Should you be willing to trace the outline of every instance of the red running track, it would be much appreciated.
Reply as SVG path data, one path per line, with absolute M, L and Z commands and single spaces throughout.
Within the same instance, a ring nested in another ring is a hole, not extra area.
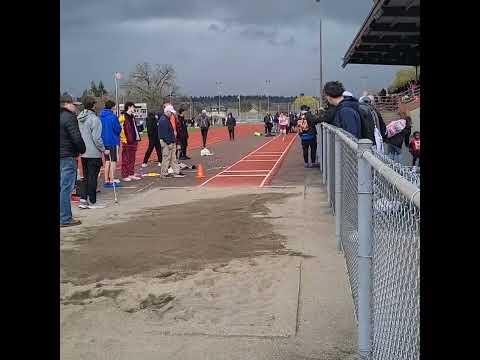
M 281 136 L 277 136 L 268 141 L 229 167 L 204 182 L 199 186 L 219 186 L 223 187 L 240 186 L 257 186 L 262 187 L 269 184 L 272 178 L 276 173 L 280 167 L 282 162 L 296 138 L 296 134 L 288 134 L 285 139 Z
M 264 129 L 264 124 L 238 124 L 235 129 L 235 138 L 239 138 L 247 136 L 252 136 L 254 132 L 258 132 L 263 133 Z M 229 135 L 226 127 L 216 127 L 209 129 L 207 140 L 207 146 L 224 141 L 229 140 Z M 202 148 L 202 139 L 200 130 L 198 130 L 189 134 L 188 145 L 188 150 L 193 150 Z M 144 136 L 138 145 L 136 156 L 135 165 L 138 165 L 142 163 L 146 151 L 148 147 L 148 137 Z M 150 158 L 152 159 L 156 159 L 155 149 Z M 121 163 L 121 153 L 118 164 L 120 169 Z
M 250 136 L 255 132 L 263 133 L 264 129 L 264 124 L 237 124 L 235 131 L 235 138 L 241 138 L 246 136 Z M 229 135 L 226 127 L 216 127 L 209 129 L 207 140 L 207 146 L 224 141 L 229 140 Z M 202 139 L 200 130 L 198 130 L 189 134 L 188 147 L 187 151 L 190 150 L 200 149 L 202 146 Z M 139 143 L 136 154 L 135 165 L 139 165 L 142 164 L 145 153 L 148 147 L 148 136 L 145 135 Z M 121 170 L 121 148 L 118 155 L 117 169 Z M 78 159 L 78 167 L 81 176 L 82 169 L 79 158 Z M 151 154 L 150 159 L 156 159 L 155 149 Z M 103 167 L 102 172 L 103 174 Z

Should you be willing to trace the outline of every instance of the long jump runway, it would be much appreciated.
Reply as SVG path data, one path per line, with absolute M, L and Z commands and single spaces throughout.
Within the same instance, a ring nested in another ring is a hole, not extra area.
M 216 175 L 203 182 L 199 187 L 208 186 L 230 187 L 233 186 L 255 186 L 262 187 L 268 185 L 273 177 L 276 173 L 289 150 L 296 138 L 296 134 L 288 134 L 285 139 L 281 136 L 276 136 L 242 158 Z

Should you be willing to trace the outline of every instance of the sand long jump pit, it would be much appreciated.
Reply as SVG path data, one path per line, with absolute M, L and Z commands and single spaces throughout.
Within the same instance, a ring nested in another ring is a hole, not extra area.
M 74 353 L 80 344 L 103 339 L 136 338 L 140 344 L 142 339 L 153 334 L 166 335 L 190 335 L 288 337 L 294 335 L 297 323 L 300 257 L 286 248 L 287 239 L 276 233 L 270 219 L 270 206 L 280 206 L 288 196 L 302 196 L 293 190 L 225 189 L 188 191 L 179 189 L 166 191 L 154 190 L 127 206 L 86 214 L 83 227 L 61 230 L 61 336 L 62 354 Z

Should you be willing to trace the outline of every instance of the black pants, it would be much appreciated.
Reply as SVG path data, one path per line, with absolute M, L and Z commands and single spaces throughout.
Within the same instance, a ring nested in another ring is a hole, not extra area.
M 186 157 L 187 155 L 188 139 L 186 138 L 181 138 L 180 141 L 181 148 L 180 151 L 180 157 Z
M 208 132 L 208 128 L 201 128 L 201 132 L 203 144 L 204 149 L 206 146 Z
M 162 153 L 159 139 L 157 138 L 149 138 L 149 144 L 147 149 L 145 153 L 143 163 L 147 164 L 153 150 L 155 148 L 157 156 L 158 162 L 161 163 L 162 159 Z
M 228 128 L 229 136 L 230 140 L 234 140 L 235 134 L 235 129 L 233 126 L 232 128 Z
M 317 147 L 317 141 L 315 137 L 314 139 L 310 140 L 302 140 L 303 155 L 305 164 L 308 164 L 308 151 L 310 147 L 311 163 L 316 163 Z
M 80 198 L 84 200 L 89 199 L 92 204 L 96 204 L 97 183 L 100 170 L 102 166 L 102 162 L 101 158 L 81 158 L 82 167 L 83 171 L 83 179 L 80 184 Z
M 420 156 L 418 155 L 419 156 L 412 155 L 412 166 L 415 166 L 418 159 L 418 166 L 420 166 Z

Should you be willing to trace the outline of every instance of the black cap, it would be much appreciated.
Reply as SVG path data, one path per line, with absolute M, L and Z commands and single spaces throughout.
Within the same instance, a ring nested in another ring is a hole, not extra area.
M 133 102 L 129 101 L 130 102 L 126 102 L 124 106 L 124 109 L 125 111 L 128 110 L 129 107 L 134 106 L 136 109 L 137 105 L 136 107 L 135 104 Z
M 61 96 L 60 97 L 60 104 L 64 104 L 69 103 L 76 105 L 81 105 L 81 103 L 75 100 L 72 96 L 68 95 L 63 95 Z

